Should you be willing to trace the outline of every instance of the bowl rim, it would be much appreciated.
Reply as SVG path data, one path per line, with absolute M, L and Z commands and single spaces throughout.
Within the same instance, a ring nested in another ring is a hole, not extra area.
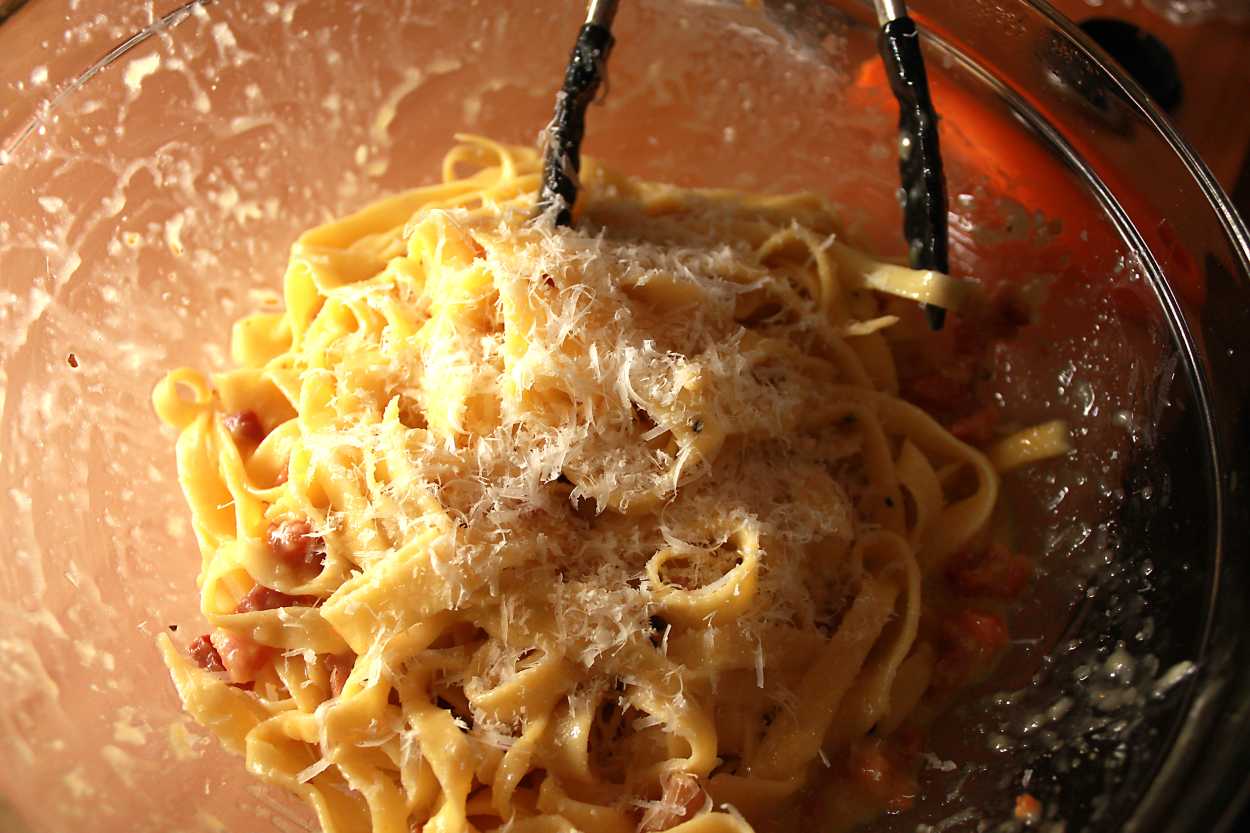
M 1232 781 L 1237 774 L 1231 768 L 1216 776 L 1216 800 L 1202 805 L 1188 818 L 1172 818 L 1186 784 L 1191 783 L 1199 767 L 1194 765 L 1217 730 L 1218 715 L 1204 698 L 1209 694 L 1223 700 L 1240 692 L 1243 697 L 1250 696 L 1250 682 L 1243 681 L 1232 691 L 1200 691 L 1198 684 L 1187 689 L 1177 730 L 1167 740 L 1166 749 L 1141 801 L 1126 824 L 1124 830 L 1157 829 L 1228 831 L 1250 801 L 1250 778 L 1243 775 L 1240 784 Z M 1250 275 L 1250 231 L 1226 192 L 1196 151 L 1135 81 L 1071 19 L 1045 0 L 1006 0 L 1033 11 L 1083 53 L 1183 165 L 1215 217 L 1242 274 Z M 8 135 L 0 134 L 0 170 L 14 161 L 13 155 L 61 105 L 106 68 L 155 35 L 176 27 L 200 8 L 213 5 L 217 0 L 185 0 L 112 47 L 46 98 L 36 102 L 33 114 Z M 1226 478 L 1219 475 L 1220 457 L 1213 454 L 1216 533 L 1208 605 L 1213 611 L 1220 595 L 1238 591 L 1220 580 L 1230 550 L 1225 535 L 1226 505 L 1232 502 Z M 31 4 L 31 0 L 0 1 L 0 25 Z M 1208 616 L 1199 643 L 1199 659 L 1206 658 L 1215 636 L 1213 618 Z M 869 8 L 872 0 L 856 0 Z M 1244 726 L 1240 737 L 1250 737 Z
M 1165 750 L 1139 804 L 1124 825 L 1124 831 L 1155 829 L 1229 831 L 1250 804 L 1250 775 L 1226 762 L 1202 761 L 1217 731 L 1220 714 L 1212 699 L 1226 703 L 1231 696 L 1250 700 L 1250 682 L 1243 673 L 1240 682 L 1218 679 L 1198 682 L 1186 690 L 1177 727 L 1165 742 Z M 1205 162 L 1138 83 L 1071 19 L 1045 0 L 1015 0 L 1041 15 L 1111 81 L 1119 94 L 1165 143 L 1197 186 L 1220 225 L 1241 274 L 1250 276 L 1250 229 Z M 1227 538 L 1229 506 L 1234 505 L 1228 478 L 1221 471 L 1224 462 L 1218 451 L 1209 405 L 1211 381 L 1200 360 L 1191 357 L 1207 441 L 1211 455 L 1214 532 L 1214 548 L 1207 598 L 1208 613 L 1213 615 L 1223 594 L 1236 593 L 1238 588 L 1228 587 L 1224 568 L 1231 550 Z M 1216 635 L 1214 615 L 1207 616 L 1200 639 L 1197 659 L 1200 667 L 1210 655 Z M 1198 771 L 1213 776 L 1214 783 L 1204 783 L 1204 794 L 1186 803 L 1191 813 L 1177 812 L 1187 785 L 1195 783 Z M 1168 312 L 1179 332 L 1182 350 L 1193 349 L 1192 329 L 1172 298 L 1173 309 Z M 1250 721 L 1243 720 L 1241 726 L 1223 739 L 1225 746 L 1250 739 Z M 1207 772 L 1210 766 L 1223 767 L 1223 771 Z

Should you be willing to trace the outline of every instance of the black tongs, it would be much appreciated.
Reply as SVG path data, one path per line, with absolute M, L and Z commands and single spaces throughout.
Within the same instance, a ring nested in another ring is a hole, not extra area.
M 881 29 L 878 36 L 878 45 L 893 93 L 899 104 L 899 168 L 903 194 L 904 235 L 909 247 L 909 261 L 912 268 L 949 272 L 947 211 L 948 201 L 939 147 L 937 114 L 931 100 L 917 26 L 907 14 L 904 0 L 874 0 Z M 938 331 L 944 325 L 945 309 L 926 303 L 925 312 L 930 327 Z
M 880 23 L 879 46 L 893 92 L 900 106 L 899 168 L 904 194 L 904 234 L 909 246 L 910 266 L 948 273 L 947 197 L 938 144 L 937 116 L 931 103 L 916 25 L 907 15 L 903 0 L 875 0 Z M 544 166 L 538 209 L 541 214 L 554 208 L 556 225 L 570 226 L 579 186 L 580 150 L 585 131 L 586 112 L 606 74 L 606 65 L 614 40 L 611 30 L 619 0 L 589 0 L 587 16 L 573 48 L 552 119 L 546 131 L 543 154 Z M 934 305 L 924 306 L 929 325 L 936 330 L 943 326 L 946 311 Z
M 584 135 L 586 111 L 606 75 L 606 65 L 614 40 L 611 30 L 619 0 L 590 0 L 584 25 L 580 29 L 566 71 L 562 88 L 557 95 L 555 111 L 544 138 L 544 169 L 538 207 L 540 213 L 556 208 L 555 223 L 561 226 L 570 226 L 579 186 L 580 150 Z

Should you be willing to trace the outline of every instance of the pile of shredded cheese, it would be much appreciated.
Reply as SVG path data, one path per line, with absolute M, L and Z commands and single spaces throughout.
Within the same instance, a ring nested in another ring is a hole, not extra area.
M 215 629 L 190 660 L 164 639 L 165 656 L 189 712 L 247 758 L 248 770 L 305 796 L 328 831 L 734 831 L 786 829 L 802 817 L 841 827 L 884 810 L 882 797 L 856 789 L 846 763 L 867 740 L 887 741 L 926 700 L 935 653 L 921 625 L 923 577 L 982 534 L 997 497 L 997 478 L 987 459 L 898 396 L 890 331 L 918 300 L 952 306 L 960 300 L 956 281 L 871 258 L 840 240 L 830 206 L 812 194 L 773 197 L 644 183 L 585 161 L 574 229 L 532 215 L 540 168 L 534 152 L 472 138 L 448 154 L 443 183 L 401 194 L 306 233 L 295 246 L 285 280 L 285 311 L 243 318 L 233 330 L 235 369 L 207 378 L 189 369 L 171 372 L 153 394 L 161 418 L 180 430 L 178 461 L 202 554 L 202 610 Z

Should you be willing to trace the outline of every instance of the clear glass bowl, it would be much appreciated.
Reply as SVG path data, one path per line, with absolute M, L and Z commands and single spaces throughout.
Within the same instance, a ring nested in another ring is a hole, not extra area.
M 153 644 L 158 631 L 197 628 L 196 551 L 174 475 L 172 441 L 149 409 L 150 388 L 167 367 L 224 365 L 229 322 L 247 310 L 274 304 L 288 245 L 302 228 L 389 191 L 430 180 L 458 129 L 528 144 L 544 123 L 581 13 L 579 2 L 236 0 L 187 4 L 33 0 L 0 27 L 1 84 L 13 94 L 0 104 L 0 527 L 0 828 L 11 831 L 305 830 L 312 818 L 291 800 L 259 786 L 182 714 Z M 1246 231 L 1204 168 L 1137 90 L 1043 3 L 1026 0 L 916 0 L 912 11 L 925 28 L 951 183 L 955 270 L 988 279 L 1051 282 L 1058 322 L 1034 335 L 1029 370 L 1003 368 L 1017 415 L 1063 413 L 1080 428 L 1081 466 L 1054 468 L 1012 487 L 1037 513 L 1035 540 L 1049 574 L 1027 605 L 1041 642 L 1016 646 L 992 695 L 962 710 L 936 741 L 969 766 L 926 773 L 926 798 L 913 813 L 882 822 L 899 830 L 920 821 L 967 828 L 1006 817 L 1023 784 L 1073 829 L 1210 830 L 1231 811 L 1248 769 L 1246 656 L 1247 402 L 1250 319 Z M 636 174 L 688 183 L 785 190 L 814 187 L 838 199 L 853 233 L 877 248 L 898 250 L 894 115 L 874 71 L 872 9 L 854 0 L 748 3 L 640 0 L 623 4 L 606 102 L 591 112 L 588 151 Z

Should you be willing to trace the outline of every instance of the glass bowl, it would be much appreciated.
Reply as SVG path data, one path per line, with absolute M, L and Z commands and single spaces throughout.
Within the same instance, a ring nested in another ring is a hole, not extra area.
M 0 828 L 11 831 L 308 830 L 312 817 L 293 801 L 257 784 L 182 713 L 154 645 L 157 633 L 178 628 L 178 640 L 197 633 L 196 550 L 174 474 L 172 440 L 149 408 L 151 386 L 170 366 L 222 367 L 229 324 L 243 312 L 274 305 L 288 246 L 300 230 L 387 192 L 432 180 L 457 130 L 530 144 L 544 124 L 582 11 L 577 1 L 225 0 L 187 3 L 32 0 L 1 25 L 0 182 L 0 526 Z M 1027 789 L 1045 802 L 1046 825 L 1099 830 L 1211 830 L 1230 820 L 1250 770 L 1250 687 L 1246 679 L 1247 405 L 1250 298 L 1247 232 L 1204 167 L 1131 83 L 1044 3 L 1027 0 L 916 0 L 912 11 L 924 29 L 952 190 L 953 270 L 991 283 L 1013 281 L 1047 290 L 1047 315 L 1017 351 L 998 357 L 1005 407 L 1020 419 L 1059 414 L 1074 424 L 1078 455 L 1008 482 L 1045 575 L 1019 613 L 1031 637 L 1014 646 L 997 679 L 942 725 L 917 809 L 882 821 L 883 828 L 1012 829 L 1011 797 Z M 591 113 L 587 151 L 635 174 L 682 183 L 826 192 L 842 205 L 849 234 L 880 251 L 899 251 L 894 111 L 876 68 L 871 5 L 853 0 L 750 2 L 636 0 L 620 12 L 607 99 Z

